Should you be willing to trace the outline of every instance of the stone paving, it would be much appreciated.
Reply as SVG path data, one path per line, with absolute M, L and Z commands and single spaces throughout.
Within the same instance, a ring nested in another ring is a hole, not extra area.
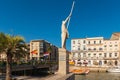
M 62 75 L 58 75 L 54 74 L 55 75 L 51 75 L 43 77 L 35 76 L 37 77 L 33 76 L 25 76 L 13 77 L 16 78 L 18 80 L 57 80 L 57 79 L 62 77 Z
M 25 77 L 23 76 L 16 78 L 19 80 L 58 80 L 56 79 L 63 77 L 59 75 L 51 75 L 53 76 L 41 77 L 27 77 L 29 76 Z
M 62 75 L 58 74 L 60 75 L 56 74 L 52 74 L 54 75 L 43 76 L 45 77 L 33 76 L 17 76 L 13 77 L 13 80 L 15 79 L 18 80 L 56 80 L 64 76 L 65 75 Z M 5 76 L 1 75 L 0 76 L 0 80 L 4 80 L 5 78 Z

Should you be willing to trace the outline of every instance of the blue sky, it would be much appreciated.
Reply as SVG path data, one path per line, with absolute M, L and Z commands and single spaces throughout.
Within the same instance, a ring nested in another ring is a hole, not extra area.
M 25 38 L 26 42 L 30 42 L 30 40 L 39 39 L 44 39 L 59 47 L 61 46 L 61 23 L 69 14 L 73 0 L 0 0 L 0 31 L 3 32 L 10 34 L 19 35 L 23 36 Z M 110 38 L 110 37 L 113 32 L 120 32 L 120 1 L 118 0 L 75 0 L 75 5 L 68 30 L 69 30 L 70 37 L 67 41 L 67 49 L 70 50 L 71 45 L 71 39 L 74 38 L 96 37 L 102 36 L 106 38 Z

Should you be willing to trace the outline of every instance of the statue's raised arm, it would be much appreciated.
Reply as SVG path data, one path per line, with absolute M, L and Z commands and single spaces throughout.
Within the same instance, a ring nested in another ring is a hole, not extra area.
M 61 32 L 61 44 L 62 42 L 61 47 L 66 49 L 66 39 L 69 38 L 68 27 L 72 13 L 74 5 L 74 1 L 72 7 L 72 8 L 70 13 L 68 17 L 64 20 L 62 21 Z
M 64 21 L 65 24 L 67 24 L 71 16 L 70 14 Z

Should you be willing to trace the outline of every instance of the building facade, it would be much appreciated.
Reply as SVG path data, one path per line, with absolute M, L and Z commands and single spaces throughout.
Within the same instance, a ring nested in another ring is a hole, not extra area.
M 30 43 L 30 59 L 39 60 L 44 60 L 46 56 L 49 58 L 46 58 L 52 61 L 57 62 L 58 60 L 58 48 L 47 41 L 43 40 L 32 40 Z M 48 50 L 49 48 L 49 52 Z
M 71 41 L 71 45 L 72 59 L 77 61 L 77 63 L 78 63 L 82 66 L 86 65 L 89 66 L 98 66 L 103 67 L 114 66 L 118 66 L 120 61 L 119 62 L 120 58 L 120 41 L 119 36 L 120 38 L 120 33 L 113 33 L 110 39 L 105 39 L 102 37 L 94 37 L 90 38 L 76 39 L 72 39 Z

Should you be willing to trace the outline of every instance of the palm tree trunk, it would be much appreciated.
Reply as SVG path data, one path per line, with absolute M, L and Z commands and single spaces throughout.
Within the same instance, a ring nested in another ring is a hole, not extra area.
M 11 80 L 12 76 L 11 75 L 11 68 L 12 58 L 10 53 L 7 53 L 7 57 L 6 66 L 6 80 Z

